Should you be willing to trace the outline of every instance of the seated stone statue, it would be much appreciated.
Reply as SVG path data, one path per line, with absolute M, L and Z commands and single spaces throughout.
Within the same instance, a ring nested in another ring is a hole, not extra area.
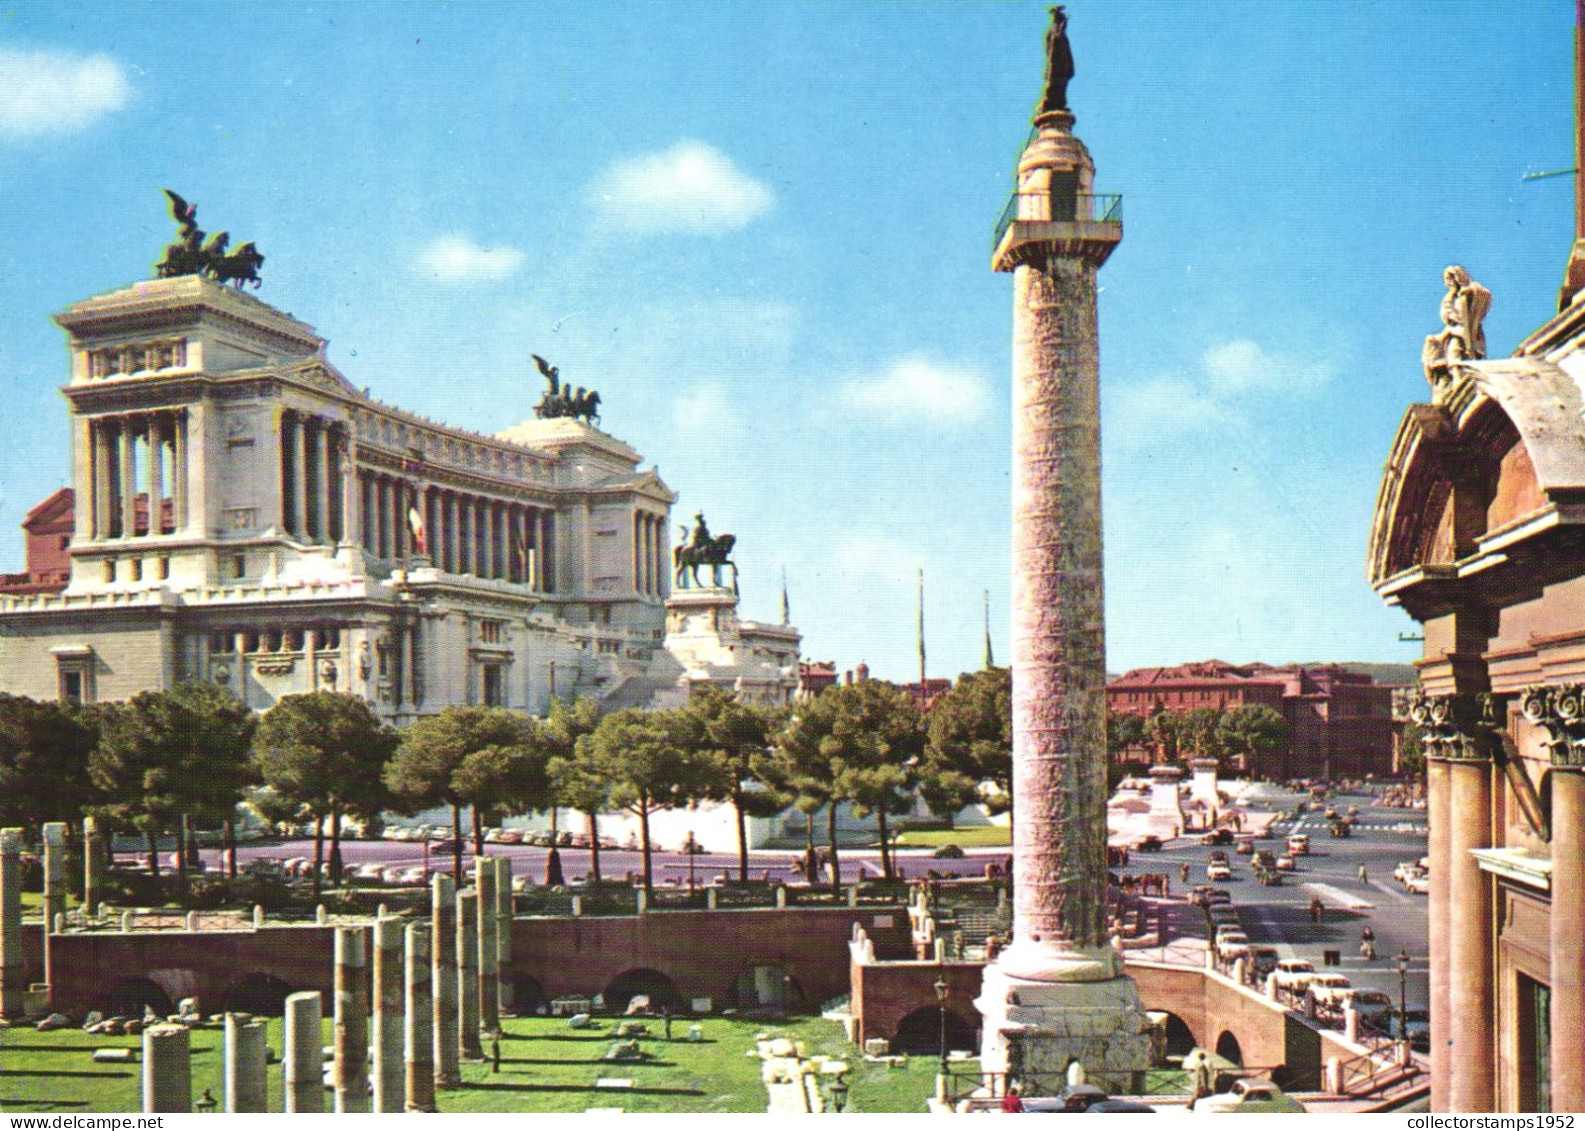
M 1471 279 L 1464 267 L 1452 265 L 1445 270 L 1443 276 L 1447 289 L 1440 307 L 1443 330 L 1426 338 L 1421 355 L 1427 381 L 1438 394 L 1451 378 L 1454 368 L 1461 363 L 1486 358 L 1486 345 L 1482 323 L 1492 301 L 1491 292 Z

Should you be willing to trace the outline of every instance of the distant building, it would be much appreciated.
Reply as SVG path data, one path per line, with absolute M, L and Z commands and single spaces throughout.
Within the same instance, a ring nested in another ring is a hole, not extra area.
M 835 661 L 818 661 L 806 660 L 799 663 L 799 695 L 806 697 L 817 694 L 838 683 L 838 675 Z
M 1136 669 L 1108 682 L 1107 707 L 1114 714 L 1133 714 L 1147 719 L 1160 713 L 1185 714 L 1202 708 L 1223 712 L 1242 707 L 1267 706 L 1281 713 L 1288 727 L 1288 746 L 1238 768 L 1247 773 L 1279 780 L 1308 777 L 1337 778 L 1393 773 L 1392 687 L 1335 665 L 1277 667 L 1259 663 L 1240 665 L 1211 660 L 1174 666 Z
M 952 688 L 953 681 L 946 678 L 928 678 L 922 683 L 918 681 L 902 684 L 900 688 L 911 696 L 921 711 L 928 711 L 933 707 L 937 700 Z
M 58 592 L 67 586 L 70 576 L 70 548 L 74 523 L 74 491 L 70 488 L 62 488 L 53 493 L 29 511 L 21 524 L 25 534 L 25 572 L 0 575 L 0 594 L 26 595 Z M 147 516 L 140 510 L 143 522 Z

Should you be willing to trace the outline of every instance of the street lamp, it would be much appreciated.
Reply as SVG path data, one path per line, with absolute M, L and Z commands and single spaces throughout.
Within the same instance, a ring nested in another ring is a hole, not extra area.
M 844 1075 L 838 1075 L 836 1079 L 830 1084 L 829 1089 L 833 1109 L 833 1113 L 840 1113 L 844 1111 L 849 1092 L 849 1088 Z
M 1408 1047 L 1408 1041 L 1406 1009 L 1406 984 L 1407 974 L 1412 960 L 1405 947 L 1401 947 L 1399 953 L 1394 957 L 1399 976 L 1400 984 L 1399 1035 L 1406 1054 Z

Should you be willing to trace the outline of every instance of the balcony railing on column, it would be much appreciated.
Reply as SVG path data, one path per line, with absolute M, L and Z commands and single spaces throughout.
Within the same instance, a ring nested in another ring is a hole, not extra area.
M 1057 193 L 1013 193 L 994 227 L 992 251 L 1000 246 L 1008 230 L 1015 221 L 1063 223 L 1122 223 L 1122 198 L 1120 194 L 1068 194 Z

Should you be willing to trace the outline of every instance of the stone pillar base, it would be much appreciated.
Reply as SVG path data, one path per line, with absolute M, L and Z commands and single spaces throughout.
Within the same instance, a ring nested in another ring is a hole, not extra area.
M 1151 1025 L 1133 979 L 1123 976 L 1093 981 L 1038 981 L 1013 975 L 996 963 L 985 968 L 981 997 L 975 1003 L 983 1018 L 981 1067 L 987 1074 L 1008 1072 L 1010 1044 L 1017 1042 L 1022 1051 L 1013 1055 L 1015 1079 L 1021 1076 L 1025 1095 L 1054 1094 L 1062 1088 L 1069 1064 L 1076 1059 L 1083 1065 L 1086 1080 L 1115 1094 L 1138 1094 L 1144 1072 L 1152 1065 Z

